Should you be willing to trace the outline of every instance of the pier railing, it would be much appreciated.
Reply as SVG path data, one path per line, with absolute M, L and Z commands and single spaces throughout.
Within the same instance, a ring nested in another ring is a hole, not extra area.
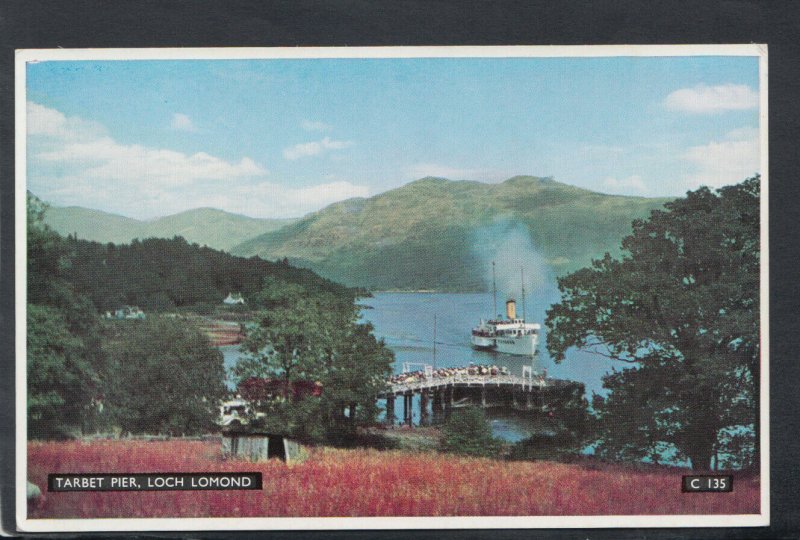
M 540 377 L 524 377 L 507 374 L 485 375 L 462 373 L 455 373 L 447 376 L 419 377 L 412 375 L 408 377 L 411 381 L 389 382 L 384 395 L 396 395 L 411 392 L 436 389 L 453 385 L 464 386 L 519 386 L 524 390 L 536 387 L 541 388 L 559 383 L 557 380 Z

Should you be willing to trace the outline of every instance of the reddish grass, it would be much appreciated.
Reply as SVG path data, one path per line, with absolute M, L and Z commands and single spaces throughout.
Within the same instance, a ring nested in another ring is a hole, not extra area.
M 34 442 L 28 444 L 29 480 L 45 488 L 47 473 L 114 472 L 161 472 L 262 471 L 265 485 L 262 491 L 202 491 L 69 493 L 46 493 L 41 505 L 28 509 L 30 518 L 152 517 L 386 516 L 525 515 L 736 514 L 759 512 L 759 480 L 757 476 L 736 477 L 732 494 L 681 494 L 681 477 L 687 470 L 655 468 L 644 470 L 601 464 L 564 464 L 552 462 L 511 462 L 456 457 L 437 453 L 416 454 L 397 451 L 313 449 L 305 462 L 289 465 L 275 459 L 267 462 L 222 461 L 220 444 L 212 441 L 172 441 L 151 441 Z

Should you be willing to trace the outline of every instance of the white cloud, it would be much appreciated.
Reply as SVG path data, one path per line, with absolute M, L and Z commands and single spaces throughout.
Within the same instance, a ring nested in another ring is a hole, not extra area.
M 237 161 L 230 161 L 202 152 L 191 154 L 134 144 L 122 144 L 114 140 L 101 125 L 75 117 L 68 117 L 56 110 L 29 101 L 27 109 L 28 143 L 28 187 L 45 200 L 59 206 L 75 205 L 99 209 L 139 218 L 157 217 L 197 207 L 210 206 L 233 212 L 260 217 L 295 217 L 342 199 L 368 195 L 368 188 L 341 181 L 302 187 L 294 187 L 266 181 L 268 170 L 247 156 Z
M 757 140 L 759 136 L 759 131 L 757 128 L 747 127 L 739 128 L 730 131 L 724 136 L 728 140 L 746 140 L 750 141 Z
M 170 125 L 171 129 L 179 131 L 193 132 L 197 130 L 192 120 L 188 115 L 180 113 L 174 113 Z
M 644 193 L 647 191 L 647 187 L 642 179 L 640 175 L 633 175 L 623 178 L 607 177 L 603 183 L 606 188 L 611 192 L 628 194 L 632 191 L 640 193 Z
M 356 185 L 346 181 L 337 181 L 328 183 L 295 188 L 269 182 L 263 182 L 258 184 L 237 186 L 219 193 L 215 193 L 196 206 L 208 206 L 227 209 L 230 211 L 252 216 L 287 217 L 297 217 L 322 208 L 335 202 L 355 197 L 366 197 L 370 195 L 368 186 Z
M 121 144 L 108 135 L 98 124 L 85 121 L 77 117 L 67 117 L 58 111 L 33 103 L 28 103 L 28 133 L 31 138 L 29 156 L 35 164 L 55 169 L 61 173 L 55 182 L 78 177 L 82 179 L 113 183 L 132 183 L 138 186 L 142 183 L 164 186 L 173 185 L 188 185 L 201 181 L 207 181 L 264 176 L 269 172 L 246 156 L 238 162 L 230 162 L 203 152 L 188 155 L 181 152 L 132 144 Z
M 665 98 L 664 105 L 669 109 L 698 114 L 716 113 L 729 110 L 745 110 L 758 108 L 759 99 L 758 93 L 747 85 L 727 84 L 712 86 L 702 84 L 691 88 L 685 88 L 674 91 Z
M 320 132 L 329 131 L 333 128 L 331 125 L 323 122 L 318 121 L 314 121 L 304 120 L 301 125 L 304 130 L 309 131 L 318 131 Z
M 714 188 L 737 183 L 760 171 L 760 143 L 757 129 L 749 128 L 740 128 L 727 133 L 723 140 L 711 142 L 707 144 L 691 147 L 681 156 L 694 166 L 697 171 L 685 177 L 685 182 L 688 189 L 694 189 L 702 185 Z
M 82 119 L 78 117 L 67 117 L 59 111 L 41 105 L 33 102 L 28 102 L 26 118 L 28 135 L 66 139 L 76 142 L 93 140 L 106 135 L 106 131 L 100 124 Z
M 283 156 L 288 160 L 294 160 L 306 157 L 319 155 L 330 150 L 340 150 L 352 146 L 352 141 L 340 141 L 334 140 L 326 136 L 322 140 L 305 143 L 296 144 L 283 150 Z

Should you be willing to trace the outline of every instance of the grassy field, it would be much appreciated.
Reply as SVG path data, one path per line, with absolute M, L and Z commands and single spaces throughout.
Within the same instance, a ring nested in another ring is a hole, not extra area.
M 151 517 L 386 516 L 523 515 L 728 514 L 757 513 L 759 506 L 759 480 L 757 476 L 736 477 L 732 494 L 681 494 L 681 477 L 687 470 L 615 466 L 597 463 L 515 462 L 465 458 L 435 453 L 315 448 L 304 462 L 288 465 L 275 459 L 267 462 L 222 461 L 218 441 L 151 441 L 33 442 L 28 445 L 29 480 L 46 489 L 47 473 L 112 472 L 203 472 L 216 471 L 263 472 L 264 488 L 260 491 L 46 493 L 39 505 L 30 505 L 29 518 Z

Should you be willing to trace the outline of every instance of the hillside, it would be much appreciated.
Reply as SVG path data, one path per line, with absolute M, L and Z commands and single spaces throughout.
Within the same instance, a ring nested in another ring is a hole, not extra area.
M 106 243 L 127 243 L 136 238 L 171 238 L 179 235 L 192 243 L 196 243 L 217 249 L 227 250 L 248 239 L 280 228 L 295 221 L 290 219 L 260 219 L 234 214 L 211 208 L 199 208 L 151 220 L 145 221 L 80 207 L 60 207 L 50 206 L 45 214 L 45 223 L 64 236 L 77 233 L 78 238 Z
M 618 253 L 621 238 L 629 232 L 632 220 L 647 216 L 652 209 L 662 206 L 668 200 L 606 195 L 537 177 L 517 176 L 498 184 L 425 178 L 368 199 L 351 199 L 331 205 L 279 230 L 246 241 L 232 249 L 232 253 L 244 256 L 258 255 L 270 259 L 286 257 L 295 264 L 308 267 L 328 278 L 348 285 L 380 289 L 432 289 L 452 291 L 485 290 L 488 284 L 485 274 L 492 260 L 518 257 L 527 261 L 525 266 L 545 266 L 556 275 L 580 268 L 606 252 Z
M 46 209 L 44 219 L 45 223 L 61 235 L 76 234 L 80 238 L 102 242 L 125 243 L 134 238 L 140 237 L 145 223 L 135 219 L 91 209 L 79 207 L 59 207 L 51 206 Z
M 318 276 L 308 269 L 254 258 L 244 259 L 210 248 L 189 244 L 182 238 L 165 239 L 149 238 L 142 241 L 135 240 L 129 244 L 112 245 L 78 239 L 62 239 L 60 249 L 70 255 L 69 263 L 60 272 L 63 279 L 78 293 L 87 296 L 100 312 L 116 309 L 124 305 L 136 305 L 147 311 L 166 311 L 183 308 L 197 311 L 208 310 L 220 304 L 229 292 L 240 292 L 251 305 L 267 279 L 283 287 L 291 284 L 302 287 L 309 294 L 327 293 L 350 303 L 357 292 Z M 39 294 L 38 290 L 29 288 L 29 299 L 35 302 Z

